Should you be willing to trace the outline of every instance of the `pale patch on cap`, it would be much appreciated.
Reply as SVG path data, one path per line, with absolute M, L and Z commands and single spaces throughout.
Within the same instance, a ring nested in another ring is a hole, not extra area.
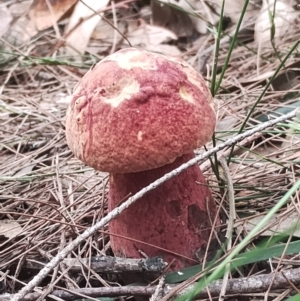
M 187 101 L 193 104 L 195 103 L 193 96 L 189 93 L 185 87 L 180 87 L 179 93 L 182 98 Z
M 137 135 L 137 139 L 138 141 L 142 141 L 143 139 L 142 135 L 143 137 L 143 132 L 142 131 L 138 131 Z
M 180 65 L 182 67 L 182 71 L 187 75 L 188 81 L 194 85 L 206 96 L 210 106 L 214 109 L 213 99 L 212 98 L 210 94 L 211 93 L 207 93 L 208 89 L 207 88 L 204 84 L 203 80 L 201 77 L 193 67 L 186 62 L 178 58 L 172 57 L 164 57 L 168 60 L 175 63 Z
M 126 50 L 118 52 L 115 53 L 103 59 L 100 63 L 104 62 L 105 61 L 114 61 L 118 64 L 120 68 L 127 70 L 130 70 L 137 67 L 146 70 L 156 70 L 157 68 L 155 64 L 151 58 L 147 53 L 140 50 L 134 49 L 130 49 L 130 51 L 126 51 Z
M 123 82 L 125 81 L 123 81 L 119 83 L 114 87 L 106 88 L 107 94 L 101 97 L 104 102 L 111 105 L 112 107 L 117 108 L 123 101 L 128 100 L 132 97 L 131 96 L 139 92 L 140 90 L 140 85 L 138 81 L 134 80 L 130 81 Z

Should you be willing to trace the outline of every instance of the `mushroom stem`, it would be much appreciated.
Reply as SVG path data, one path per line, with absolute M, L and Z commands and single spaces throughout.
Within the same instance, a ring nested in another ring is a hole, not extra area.
M 161 256 L 169 263 L 173 262 L 171 270 L 175 271 L 198 263 L 205 252 L 208 244 L 212 225 L 216 217 L 216 205 L 209 188 L 206 184 L 204 177 L 198 165 L 195 165 L 148 193 L 110 223 L 109 228 L 111 233 L 119 236 L 110 235 L 111 243 L 115 255 L 130 258 L 140 258 L 142 252 L 151 257 Z M 157 179 L 194 157 L 194 153 L 192 152 L 177 158 L 173 163 L 155 169 L 134 173 L 121 174 L 113 172 L 110 176 L 109 211 L 120 205 L 120 200 L 124 200 L 129 193 L 134 194 Z

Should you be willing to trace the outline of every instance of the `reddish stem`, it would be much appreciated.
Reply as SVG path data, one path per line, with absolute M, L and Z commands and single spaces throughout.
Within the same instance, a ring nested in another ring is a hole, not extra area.
M 148 193 L 111 222 L 109 228 L 111 233 L 126 236 L 148 244 L 145 244 L 112 235 L 110 239 L 115 255 L 130 258 L 141 258 L 140 250 L 150 257 L 161 256 L 169 263 L 175 258 L 171 270 L 178 270 L 195 264 L 206 249 L 212 227 L 217 211 L 215 202 L 198 165 L 195 165 Z M 160 177 L 194 157 L 194 153 L 190 153 L 178 158 L 172 163 L 156 169 L 136 173 L 118 174 L 111 174 L 110 179 L 109 210 L 114 209 L 129 193 L 134 194 Z M 154 245 L 169 251 L 169 252 L 158 249 Z M 172 252 L 183 255 L 177 257 Z

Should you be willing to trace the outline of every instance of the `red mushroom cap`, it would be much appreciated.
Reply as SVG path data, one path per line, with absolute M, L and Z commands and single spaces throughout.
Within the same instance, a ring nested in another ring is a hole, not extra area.
M 179 156 L 205 144 L 211 137 L 215 129 L 216 119 L 213 104 L 213 99 L 203 78 L 189 65 L 180 59 L 170 58 L 164 56 L 133 48 L 127 48 L 119 51 L 107 57 L 98 63 L 94 68 L 87 72 L 80 82 L 75 86 L 72 100 L 67 113 L 66 128 L 66 134 L 68 145 L 77 157 L 90 166 L 98 170 L 120 173 L 136 172 L 156 168 L 172 162 Z

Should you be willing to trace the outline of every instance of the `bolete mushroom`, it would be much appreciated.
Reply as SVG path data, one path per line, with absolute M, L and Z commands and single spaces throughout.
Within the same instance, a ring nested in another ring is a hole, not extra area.
M 75 155 L 86 164 L 98 170 L 110 172 L 109 210 L 115 209 L 129 194 L 133 194 L 160 177 L 194 157 L 193 150 L 210 140 L 215 128 L 216 120 L 212 96 L 202 77 L 188 64 L 182 60 L 161 55 L 134 48 L 128 48 L 117 52 L 100 61 L 94 68 L 90 70 L 74 88 L 73 97 L 67 112 L 66 133 L 68 145 Z M 133 258 L 142 257 L 140 250 L 149 256 L 161 256 L 169 263 L 173 261 L 171 269 L 175 270 L 195 264 L 202 252 L 206 249 L 213 222 L 216 218 L 216 205 L 198 164 L 188 169 L 147 194 L 131 206 L 109 224 L 111 245 L 115 255 Z

